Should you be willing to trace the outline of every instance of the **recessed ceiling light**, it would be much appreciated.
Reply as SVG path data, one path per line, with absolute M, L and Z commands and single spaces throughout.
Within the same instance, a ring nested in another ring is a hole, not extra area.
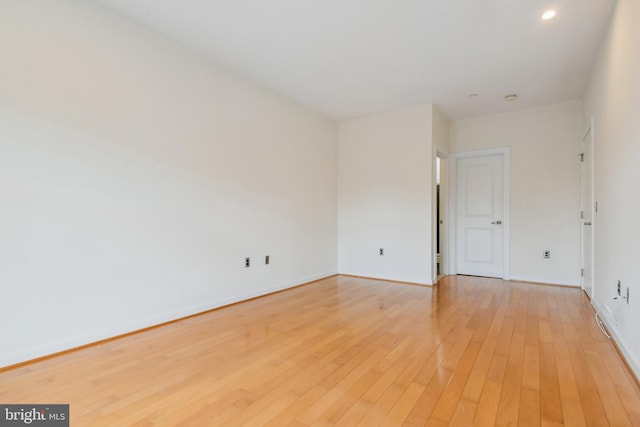
M 556 15 L 556 11 L 554 10 L 548 10 L 542 14 L 541 18 L 544 20 L 548 20 L 554 18 Z
M 471 93 L 469 96 L 469 98 L 476 98 L 478 95 L 475 93 Z
M 504 97 L 505 101 L 510 102 L 514 101 L 518 98 L 517 94 L 509 94 Z

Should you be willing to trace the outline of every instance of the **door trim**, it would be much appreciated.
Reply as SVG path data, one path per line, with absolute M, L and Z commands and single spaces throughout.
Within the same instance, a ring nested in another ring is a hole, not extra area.
M 503 155 L 503 171 L 504 217 L 503 221 L 504 225 L 503 240 L 503 266 L 502 279 L 506 280 L 510 280 L 511 276 L 510 271 L 510 151 L 509 147 L 496 148 L 455 153 L 449 154 L 449 181 L 448 185 L 449 207 L 449 213 L 450 223 L 448 240 L 449 246 L 449 257 L 448 262 L 449 274 L 453 275 L 457 274 L 456 244 L 457 230 L 458 226 L 457 221 L 457 159 L 464 158 L 483 157 L 488 156 L 499 155 Z

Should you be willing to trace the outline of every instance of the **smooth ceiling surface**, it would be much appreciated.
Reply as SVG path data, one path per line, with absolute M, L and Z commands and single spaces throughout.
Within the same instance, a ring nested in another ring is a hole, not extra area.
M 608 22 L 615 0 L 98 0 L 103 4 L 206 54 L 219 63 L 304 104 L 338 119 L 350 118 L 425 102 L 433 102 L 448 116 L 455 119 L 507 111 L 580 98 Z M 557 16 L 549 21 L 540 20 L 542 13 L 549 8 L 557 10 Z M 511 92 L 520 95 L 515 102 L 508 103 L 502 98 Z

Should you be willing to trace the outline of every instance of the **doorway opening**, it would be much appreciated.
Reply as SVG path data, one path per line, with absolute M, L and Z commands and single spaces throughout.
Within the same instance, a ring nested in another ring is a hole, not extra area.
M 442 222 L 441 213 L 441 157 L 437 155 L 436 160 L 436 278 L 439 279 L 442 274 L 442 263 L 441 240 L 442 236 L 441 229 Z
M 594 155 L 593 138 L 593 118 L 591 124 L 582 141 L 582 151 L 580 155 L 581 165 L 581 202 L 582 242 L 582 266 L 581 270 L 582 288 L 591 300 L 593 294 L 594 260 L 594 242 L 593 240 L 595 224 L 595 210 L 593 176 Z
M 441 172 L 441 159 L 438 155 L 436 158 L 436 276 L 438 280 L 442 274 L 441 263 L 441 233 L 440 226 L 442 222 L 440 211 L 441 201 L 440 202 Z
M 447 217 L 448 213 L 447 184 L 447 157 L 437 151 L 435 159 L 435 163 L 434 214 L 433 218 L 435 219 L 433 226 L 434 231 L 433 238 L 433 252 L 434 256 L 433 263 L 433 273 L 434 283 L 444 276 L 448 274 L 447 258 L 448 254 L 447 250 L 448 246 Z

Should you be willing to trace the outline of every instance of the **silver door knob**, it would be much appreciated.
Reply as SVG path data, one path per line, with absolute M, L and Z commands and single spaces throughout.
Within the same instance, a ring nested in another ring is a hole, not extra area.
M 502 221 L 500 220 L 495 221 L 491 222 L 491 224 L 498 225 L 502 224 Z
M 592 224 L 592 222 L 584 222 L 584 225 L 587 226 L 591 226 Z

